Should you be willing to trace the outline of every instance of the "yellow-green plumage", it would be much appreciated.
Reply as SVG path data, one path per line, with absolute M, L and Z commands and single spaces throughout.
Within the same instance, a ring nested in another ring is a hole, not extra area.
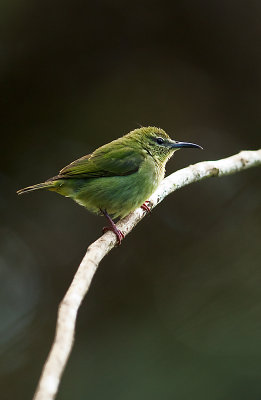
M 19 190 L 18 194 L 43 188 L 50 190 L 71 198 L 92 212 L 99 213 L 103 210 L 115 217 L 123 217 L 141 205 L 155 190 L 164 176 L 166 163 L 176 150 L 182 147 L 201 147 L 193 144 L 173 141 L 162 129 L 154 127 L 144 127 L 135 130 L 120 138 L 100 147 L 91 154 L 78 159 L 62 169 L 58 175 L 42 183 Z

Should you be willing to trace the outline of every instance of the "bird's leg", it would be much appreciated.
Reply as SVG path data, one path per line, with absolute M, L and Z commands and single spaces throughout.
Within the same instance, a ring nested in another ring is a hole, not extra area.
M 124 239 L 124 235 L 116 226 L 116 225 L 110 216 L 107 212 L 108 211 L 104 210 L 100 209 L 101 213 L 106 217 L 109 222 L 109 226 L 103 228 L 103 233 L 110 231 L 114 232 L 117 238 L 117 244 L 120 245 L 122 240 Z
M 150 201 L 145 201 L 141 206 L 142 209 L 148 213 L 151 213 L 150 205 L 151 205 Z

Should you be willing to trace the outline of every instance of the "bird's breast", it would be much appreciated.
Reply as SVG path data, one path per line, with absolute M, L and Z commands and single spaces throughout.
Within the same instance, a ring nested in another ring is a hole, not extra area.
M 151 156 L 150 156 L 145 159 L 138 172 L 139 177 L 138 178 L 147 197 L 151 195 L 154 192 L 161 181 L 164 177 L 165 171 L 164 165 L 163 167 L 158 165 Z

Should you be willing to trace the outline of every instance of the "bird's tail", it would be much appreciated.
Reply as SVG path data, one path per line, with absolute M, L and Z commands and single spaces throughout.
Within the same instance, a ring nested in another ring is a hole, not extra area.
M 17 191 L 18 196 L 19 195 L 32 191 L 40 189 L 52 189 L 55 185 L 56 184 L 52 181 L 48 181 L 41 183 L 24 188 Z

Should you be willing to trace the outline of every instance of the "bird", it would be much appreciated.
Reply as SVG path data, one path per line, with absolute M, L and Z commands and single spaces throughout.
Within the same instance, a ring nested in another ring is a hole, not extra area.
M 164 130 L 157 127 L 149 126 L 135 129 L 125 135 L 98 148 L 92 153 L 79 158 L 63 168 L 57 175 L 41 183 L 18 190 L 19 195 L 39 189 L 46 189 L 70 198 L 91 212 L 105 216 L 110 226 L 103 228 L 104 233 L 111 229 L 115 234 L 119 245 L 124 237 L 112 219 L 124 217 L 140 206 L 147 211 L 151 211 L 146 201 L 156 189 L 164 177 L 166 163 L 176 151 L 182 148 L 195 148 L 202 149 L 202 147 L 194 143 L 172 140 Z

